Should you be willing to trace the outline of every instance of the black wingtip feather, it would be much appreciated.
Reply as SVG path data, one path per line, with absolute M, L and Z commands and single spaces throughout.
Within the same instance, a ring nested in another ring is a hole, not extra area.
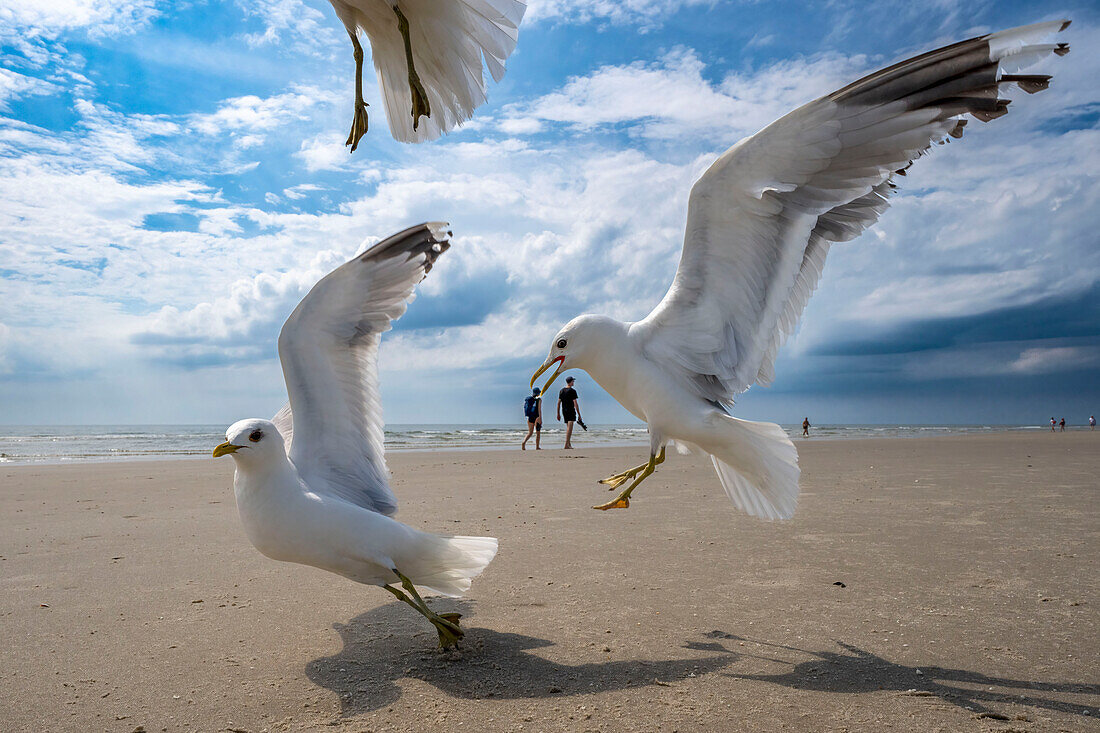
M 427 273 L 441 254 L 450 248 L 449 238 L 453 235 L 445 223 L 429 223 L 425 222 L 409 228 L 391 236 L 374 245 L 360 256 L 360 261 L 376 260 L 405 254 L 409 260 L 422 254 L 425 258 L 424 268 Z

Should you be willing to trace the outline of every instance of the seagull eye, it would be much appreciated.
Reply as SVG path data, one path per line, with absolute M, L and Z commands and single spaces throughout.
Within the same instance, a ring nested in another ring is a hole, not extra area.
M 564 339 L 559 339 L 556 344 L 557 348 L 561 349 L 565 348 L 567 344 L 567 340 L 563 338 Z
M 264 434 L 261 430 L 258 429 L 251 432 L 248 439 L 252 442 L 258 442 L 262 439 Z

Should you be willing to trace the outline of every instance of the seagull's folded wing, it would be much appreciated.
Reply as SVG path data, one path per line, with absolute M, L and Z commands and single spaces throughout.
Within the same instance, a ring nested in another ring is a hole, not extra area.
M 635 324 L 647 356 L 679 371 L 694 390 L 704 398 L 724 404 L 756 382 L 766 385 L 772 380 L 775 353 L 794 328 L 819 279 L 830 244 L 855 238 L 886 210 L 894 179 L 934 143 L 961 135 L 967 113 L 984 122 L 1005 114 L 1008 103 L 999 96 L 1012 83 L 1030 93 L 1044 89 L 1050 77 L 1015 73 L 1050 54 L 1064 55 L 1069 46 L 1042 42 L 1069 24 L 1058 20 L 996 33 L 947 46 L 883 69 L 792 112 L 729 149 L 697 180 L 691 192 L 683 253 L 675 279 L 664 299 L 645 320 Z
M 382 408 L 378 389 L 377 356 L 381 335 L 403 314 L 416 286 L 431 268 L 437 257 L 449 247 L 447 225 L 441 222 L 417 225 L 386 239 L 327 275 L 312 288 L 283 326 L 279 339 L 279 352 L 290 401 L 273 420 L 288 441 L 288 453 L 302 479 L 313 492 L 333 494 L 361 506 L 387 515 L 396 512 L 397 500 L 390 489 L 384 457 Z

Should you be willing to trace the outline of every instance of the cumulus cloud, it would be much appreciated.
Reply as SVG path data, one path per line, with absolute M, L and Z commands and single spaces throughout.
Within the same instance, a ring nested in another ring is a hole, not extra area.
M 864 56 L 846 57 L 835 54 L 821 54 L 812 58 L 783 61 L 752 72 L 730 72 L 716 85 L 704 78 L 705 65 L 694 51 L 680 46 L 656 61 L 602 67 L 588 75 L 569 80 L 561 89 L 530 102 L 508 106 L 499 128 L 510 134 L 537 134 L 548 123 L 562 123 L 580 132 L 608 126 L 623 127 L 647 138 L 673 140 L 684 138 L 733 141 L 754 132 L 798 106 L 840 86 L 867 69 L 868 61 Z

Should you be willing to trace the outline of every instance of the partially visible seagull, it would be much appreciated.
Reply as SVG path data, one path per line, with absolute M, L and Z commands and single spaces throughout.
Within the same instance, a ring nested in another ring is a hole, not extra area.
M 770 384 L 777 350 L 795 326 L 820 277 L 829 245 L 857 238 L 888 206 L 895 179 L 934 143 L 961 136 L 967 113 L 984 122 L 1006 114 L 1009 102 L 998 95 L 1012 83 L 1031 94 L 1047 87 L 1050 76 L 1016 73 L 1052 53 L 1065 55 L 1068 44 L 1042 42 L 1068 26 L 1070 21 L 1053 21 L 994 33 L 935 50 L 883 69 L 795 110 L 729 149 L 692 186 L 682 258 L 669 292 L 644 320 L 628 324 L 604 316 L 583 315 L 566 324 L 554 337 L 549 355 L 530 383 L 555 363 L 559 365 L 541 392 L 566 368 L 582 368 L 631 413 L 648 423 L 651 451 L 647 462 L 600 481 L 613 489 L 632 481 L 615 499 L 595 509 L 628 508 L 631 492 L 663 462 L 669 441 L 686 451 L 708 455 L 729 498 L 741 511 L 765 519 L 788 519 L 795 513 L 800 472 L 795 448 L 779 425 L 741 420 L 730 415 L 735 396 L 755 383 Z
M 504 77 L 506 61 L 516 47 L 519 26 L 526 9 L 526 0 L 330 0 L 352 41 L 356 69 L 354 119 L 347 143 L 353 153 L 369 125 L 362 91 L 363 49 L 358 38 L 360 29 L 367 35 L 392 136 L 398 141 L 412 143 L 433 140 L 471 117 L 474 110 L 487 100 L 482 61 L 497 83 Z
M 429 620 L 437 629 L 441 647 L 452 646 L 463 636 L 458 613 L 437 614 L 428 607 L 415 586 L 453 597 L 462 595 L 496 555 L 497 539 L 489 537 L 443 536 L 422 532 L 390 518 L 397 508 L 383 454 L 383 424 L 376 363 L 381 335 L 404 313 L 416 287 L 449 244 L 446 223 L 420 224 L 387 238 L 319 280 L 281 328 L 278 347 L 290 401 L 272 420 L 244 419 L 227 428 L 226 441 L 215 448 L 212 456 L 232 455 L 236 464 L 234 488 L 239 514 L 249 540 L 263 554 L 273 559 L 315 566 L 361 583 L 381 586 Z

